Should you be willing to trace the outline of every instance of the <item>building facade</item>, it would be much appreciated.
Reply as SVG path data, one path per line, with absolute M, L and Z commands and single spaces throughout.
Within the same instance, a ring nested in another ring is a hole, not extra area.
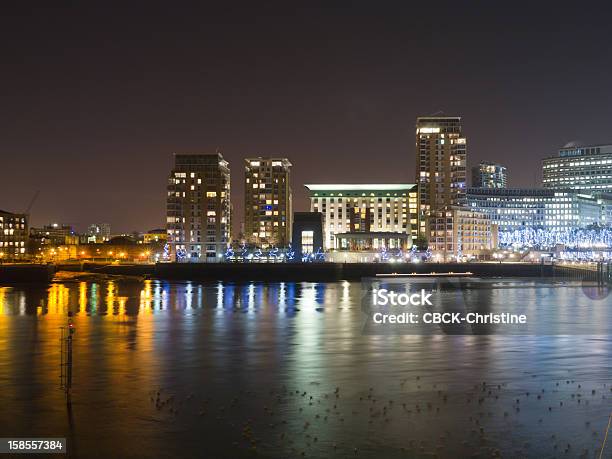
M 153 229 L 147 232 L 142 234 L 142 243 L 146 244 L 157 243 L 167 243 L 167 230 L 160 228 L 158 229 Z
M 64 225 L 56 223 L 51 223 L 53 224 L 46 225 L 41 228 L 31 228 L 30 233 L 30 237 L 34 240 L 36 240 L 36 244 L 47 246 L 52 246 L 79 245 L 79 237 L 72 226 L 68 225 Z
M 292 247 L 295 252 L 295 260 L 299 261 L 315 255 L 319 250 L 323 251 L 323 215 L 319 212 L 295 212 L 293 218 L 292 239 L 291 243 Z
M 230 172 L 228 163 L 219 152 L 215 154 L 174 154 L 175 164 L 169 176 L 167 191 L 167 229 L 170 259 L 180 261 L 213 262 L 220 261 L 230 241 L 231 221 L 230 186 Z
M 17 214 L 0 210 L 0 262 L 7 261 L 21 260 L 27 257 L 28 235 L 28 220 L 26 214 Z
M 488 215 L 465 208 L 449 206 L 449 207 L 431 212 L 427 220 L 429 245 L 434 261 L 462 261 L 472 259 L 488 259 L 497 245 L 497 227 L 491 221 Z
M 507 188 L 507 174 L 506 167 L 499 164 L 488 162 L 480 162 L 479 165 L 472 168 L 472 188 Z
M 609 224 L 611 205 L 612 201 L 603 197 L 579 193 L 569 190 L 537 189 L 502 189 L 468 188 L 467 193 L 467 203 L 470 209 L 485 214 L 490 218 L 492 223 L 498 226 L 500 232 L 514 231 L 529 228 L 539 228 L 553 231 L 584 227 L 595 224 Z
M 245 204 L 244 213 L 245 237 L 249 243 L 263 247 L 282 246 L 289 244 L 291 238 L 292 212 L 291 164 L 287 158 L 269 158 L 257 157 L 245 159 Z
M 309 190 L 310 208 L 311 212 L 322 212 L 324 225 L 324 249 L 329 250 L 351 249 L 350 244 L 361 244 L 362 249 L 376 250 L 391 244 L 396 245 L 393 241 L 402 240 L 409 246 L 417 239 L 419 231 L 418 190 L 417 184 L 310 184 L 304 186 Z
M 111 236 L 111 231 L 110 224 L 106 223 L 96 223 L 89 225 L 86 236 L 86 243 L 101 243 L 110 240 Z
M 422 217 L 426 217 L 433 210 L 450 206 L 461 206 L 465 204 L 466 173 L 466 138 L 462 135 L 461 117 L 418 117 L 416 125 L 416 180 L 419 186 L 420 198 L 419 208 Z M 425 223 L 423 218 L 421 218 L 423 231 Z
M 596 192 L 612 192 L 612 145 L 594 145 L 577 147 L 571 146 L 560 149 L 557 157 L 550 157 L 543 160 L 543 187 L 553 189 L 567 189 Z

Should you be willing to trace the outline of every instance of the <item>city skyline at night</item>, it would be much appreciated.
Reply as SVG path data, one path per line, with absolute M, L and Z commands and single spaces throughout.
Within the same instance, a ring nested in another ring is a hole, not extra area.
M 0 456 L 52 454 L 81 459 L 283 458 L 358 459 L 612 457 L 612 83 L 611 2 L 365 2 L 151 2 L 15 2 L 5 5 L 0 16 L 2 64 L 0 150 L 0 425 L 7 426 L 0 442 Z
M 293 182 L 402 183 L 414 179 L 414 119 L 441 112 L 462 117 L 463 127 L 470 139 L 468 168 L 484 160 L 504 163 L 512 172 L 509 187 L 540 187 L 541 161 L 572 140 L 595 145 L 610 143 L 611 92 L 606 78 L 610 71 L 609 49 L 592 44 L 606 42 L 605 15 L 596 9 L 534 6 L 503 11 L 491 4 L 472 10 L 451 4 L 436 7 L 356 4 L 349 10 L 314 5 L 300 9 L 271 5 L 230 10 L 219 7 L 187 11 L 150 5 L 144 10 L 125 8 L 120 13 L 95 5 L 75 7 L 10 7 L 2 19 L 3 52 L 8 70 L 2 90 L 5 114 L 0 144 L 4 174 L 0 187 L 0 209 L 23 213 L 36 190 L 42 190 L 31 212 L 34 227 L 58 221 L 83 230 L 92 222 L 107 220 L 118 233 L 158 227 L 164 223 L 164 185 L 174 152 L 221 153 L 237 171 L 246 156 L 287 156 L 294 166 Z M 308 209 L 304 187 L 295 186 L 295 211 Z M 235 180 L 234 196 L 243 196 L 243 183 Z M 242 202 L 236 202 L 235 215 L 242 215 Z

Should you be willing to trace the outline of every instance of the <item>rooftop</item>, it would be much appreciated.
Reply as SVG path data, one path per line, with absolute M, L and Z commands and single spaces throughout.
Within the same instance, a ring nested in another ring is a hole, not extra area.
M 17 215 L 22 216 L 26 214 L 20 213 L 11 212 L 0 209 L 0 214 L 2 214 Z
M 413 188 L 416 184 L 305 184 L 304 186 L 311 191 L 345 191 L 349 190 L 354 191 L 399 191 Z

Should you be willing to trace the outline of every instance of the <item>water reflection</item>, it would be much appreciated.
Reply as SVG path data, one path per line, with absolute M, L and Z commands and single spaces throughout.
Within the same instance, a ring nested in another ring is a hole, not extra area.
M 265 442 L 279 449 L 268 452 L 271 457 L 296 457 L 287 445 L 277 445 L 280 433 L 295 440 L 295 447 L 312 447 L 310 457 L 331 457 L 330 444 L 352 445 L 344 455 L 353 458 L 352 444 L 360 446 L 360 457 L 407 457 L 400 450 L 408 434 L 436 445 L 442 431 L 452 432 L 458 444 L 473 429 L 485 428 L 489 442 L 512 456 L 516 450 L 511 438 L 532 442 L 531 450 L 522 456 L 548 457 L 554 454 L 548 441 L 553 433 L 559 438 L 571 437 L 572 445 L 592 449 L 596 439 L 584 426 L 606 422 L 610 406 L 606 396 L 611 373 L 610 300 L 592 301 L 582 293 L 581 285 L 501 280 L 465 291 L 461 297 L 479 311 L 511 307 L 528 313 L 550 335 L 556 335 L 574 322 L 591 317 L 596 323 L 591 330 L 600 336 L 538 336 L 512 337 L 488 336 L 364 336 L 360 283 L 172 283 L 150 279 L 143 282 L 124 281 L 55 283 L 44 287 L 26 286 L 0 287 L 0 425 L 11 425 L 7 435 L 76 435 L 84 457 L 197 457 L 203 432 L 210 441 L 211 457 L 238 457 L 242 449 L 225 454 L 237 439 L 247 418 Z M 62 396 L 58 389 L 59 327 L 65 325 L 68 311 L 75 313 L 75 419 L 79 419 L 74 433 L 67 423 Z M 393 420 L 370 418 L 370 405 L 363 406 L 371 387 L 380 403 L 396 399 Z M 160 410 L 150 401 L 159 388 L 184 402 L 176 411 Z M 506 389 L 477 404 L 484 382 L 488 391 Z M 570 395 L 578 392 L 578 382 L 590 404 L 578 404 Z M 304 422 L 312 423 L 310 440 L 304 436 Z M 295 396 L 276 399 L 284 388 Z M 536 397 L 544 388 L 546 400 L 538 404 Z M 522 396 L 520 414 L 513 404 Z M 274 417 L 262 407 L 274 407 Z M 413 411 L 401 409 L 401 400 Z M 449 397 L 443 403 L 439 390 Z M 340 388 L 341 397 L 335 398 L 336 387 Z
M 69 310 L 76 315 L 99 316 L 122 316 L 135 317 L 142 314 L 157 314 L 163 311 L 179 311 L 198 314 L 203 310 L 212 311 L 220 318 L 228 314 L 241 313 L 252 319 L 261 314 L 275 314 L 286 319 L 312 313 L 324 314 L 332 309 L 335 313 L 360 307 L 360 284 L 347 282 L 329 283 L 290 282 L 268 283 L 172 283 L 156 280 L 147 280 L 143 282 L 126 281 L 53 283 L 48 286 L 28 286 L 0 287 L 0 315 L 39 316 L 66 315 Z M 593 300 L 585 295 L 580 285 L 542 282 L 499 281 L 471 282 L 460 288 L 438 289 L 437 294 L 444 303 L 461 309 L 479 313 L 500 312 L 524 313 L 531 317 L 529 327 L 521 328 L 523 334 L 607 334 L 611 331 L 610 310 L 611 298 Z M 478 325 L 466 330 L 472 334 L 486 334 L 500 331 L 500 326 Z
M 171 283 L 155 280 L 146 280 L 141 283 L 135 282 L 93 282 L 53 283 L 48 286 L 34 286 L 0 287 L 0 314 L 17 315 L 65 315 L 69 310 L 78 315 L 127 315 L 132 316 L 144 313 L 153 313 L 169 309 L 188 311 L 206 308 L 216 308 L 222 311 L 240 311 L 252 315 L 270 308 L 290 314 L 303 309 L 323 310 L 325 306 L 347 307 L 350 302 L 349 285 L 348 281 L 338 285 L 319 283 L 275 283 L 217 284 Z

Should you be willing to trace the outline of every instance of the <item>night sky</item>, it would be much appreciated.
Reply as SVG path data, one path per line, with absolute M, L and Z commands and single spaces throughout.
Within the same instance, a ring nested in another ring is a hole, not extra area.
M 509 168 L 510 186 L 532 186 L 540 183 L 540 160 L 568 142 L 612 143 L 612 37 L 609 5 L 583 2 L 567 10 L 558 1 L 545 6 L 514 2 L 451 2 L 387 3 L 371 2 L 338 2 L 335 9 L 314 4 L 299 9 L 289 2 L 242 7 L 237 2 L 217 2 L 215 7 L 202 4 L 171 8 L 143 2 L 128 9 L 106 3 L 39 7 L 3 7 L 0 23 L 1 74 L 0 99 L 0 209 L 23 212 L 36 190 L 42 191 L 31 212 L 33 226 L 56 221 L 83 229 L 91 222 L 110 222 L 114 233 L 165 226 L 165 187 L 174 152 L 214 153 L 218 148 L 230 163 L 236 224 L 242 220 L 244 156 L 287 156 L 293 163 L 293 184 L 296 210 L 307 209 L 303 182 L 414 182 L 414 118 L 439 112 L 463 117 L 464 133 L 468 140 L 468 167 L 484 159 L 502 162 Z

